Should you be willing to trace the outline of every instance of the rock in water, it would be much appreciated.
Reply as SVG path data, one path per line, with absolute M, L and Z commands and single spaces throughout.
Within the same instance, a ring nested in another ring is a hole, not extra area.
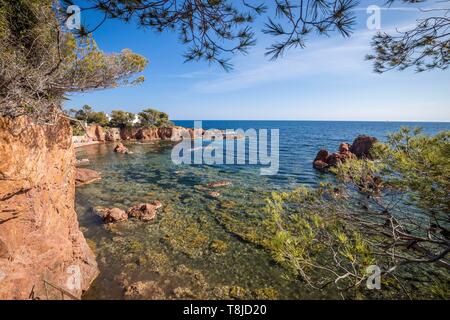
M 149 204 L 142 204 L 136 205 L 128 209 L 127 213 L 129 217 L 131 217 L 139 219 L 143 221 L 149 221 L 153 220 L 156 216 L 157 212 L 158 209 L 162 207 L 162 206 L 161 202 L 157 201 L 155 201 Z
M 76 172 L 75 181 L 76 186 L 79 186 L 91 183 L 101 179 L 100 175 L 97 171 L 89 169 L 83 168 L 76 168 Z
M 212 191 L 208 193 L 209 196 L 213 198 L 218 198 L 220 197 L 220 193 L 215 191 Z
M 90 164 L 90 160 L 86 158 L 82 158 L 84 159 L 78 159 L 76 160 L 76 164 L 77 166 L 88 165 Z
M 124 154 L 132 154 L 132 152 L 128 150 L 129 149 L 125 147 L 122 143 L 119 143 L 115 146 L 114 151 L 114 152 Z
M 350 149 L 350 150 L 358 159 L 362 159 L 364 158 L 368 159 L 372 159 L 372 155 L 370 154 L 370 150 L 374 144 L 378 140 L 374 137 L 372 137 L 364 135 L 359 135 L 354 141 Z
M 313 167 L 318 170 L 323 171 L 325 171 L 329 166 L 327 163 L 327 159 L 329 155 L 329 153 L 327 150 L 321 149 L 317 154 L 313 162 Z
M 95 209 L 94 207 L 94 212 L 103 219 L 104 222 L 109 223 L 113 223 L 122 221 L 126 221 L 128 218 L 128 216 L 126 212 L 120 209 L 116 208 L 109 209 L 107 208 L 96 207 Z
M 320 171 L 327 171 L 330 167 L 334 167 L 341 163 L 342 163 L 349 159 L 372 159 L 370 151 L 373 145 L 377 140 L 376 138 L 362 135 L 355 139 L 355 140 L 351 146 L 347 143 L 341 143 L 339 147 L 339 152 L 330 154 L 327 150 L 320 150 L 317 154 L 313 162 L 313 167 Z
M 224 187 L 232 185 L 232 183 L 231 181 L 221 180 L 223 181 L 218 181 L 209 183 L 208 182 L 207 187 L 212 188 Z

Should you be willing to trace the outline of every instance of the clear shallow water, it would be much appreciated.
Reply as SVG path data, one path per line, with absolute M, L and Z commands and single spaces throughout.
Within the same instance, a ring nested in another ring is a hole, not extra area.
M 93 145 L 77 150 L 77 158 L 90 158 L 89 168 L 102 172 L 102 180 L 93 184 L 77 188 L 76 206 L 81 228 L 96 253 L 101 273 L 84 297 L 88 299 L 124 299 L 124 287 L 138 281 L 155 281 L 163 293 L 163 298 L 260 298 L 276 292 L 277 297 L 282 299 L 339 298 L 336 292 L 328 291 L 318 292 L 312 291 L 300 281 L 286 278 L 284 270 L 277 266 L 265 251 L 250 243 L 243 241 L 234 231 L 234 226 L 245 227 L 243 223 L 259 214 L 270 191 L 274 189 L 292 189 L 302 184 L 313 185 L 328 177 L 313 170 L 311 164 L 318 150 L 322 148 L 336 150 L 340 142 L 346 141 L 351 142 L 359 134 L 369 134 L 382 139 L 388 132 L 397 130 L 403 125 L 422 126 L 428 134 L 450 129 L 450 123 L 424 123 L 420 124 L 365 122 L 225 121 L 203 121 L 203 128 L 231 129 L 250 128 L 280 129 L 280 170 L 276 176 L 260 176 L 258 166 L 226 165 L 217 166 L 195 165 L 174 165 L 170 159 L 173 142 L 128 143 L 127 147 L 133 151 L 134 155 L 120 155 L 113 152 L 114 144 Z M 135 204 L 160 200 L 165 208 L 154 222 L 130 221 L 109 226 L 104 225 L 92 212 L 93 206 L 117 207 L 125 209 Z M 232 186 L 215 190 L 222 194 L 218 199 L 211 198 L 205 184 L 220 180 L 229 180 L 233 182 Z M 192 121 L 176 121 L 177 125 L 192 127 Z

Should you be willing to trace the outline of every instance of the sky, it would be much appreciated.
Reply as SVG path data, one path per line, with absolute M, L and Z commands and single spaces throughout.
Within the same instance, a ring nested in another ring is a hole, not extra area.
M 202 62 L 184 63 L 183 53 L 186 47 L 179 42 L 177 34 L 169 32 L 160 34 L 115 20 L 108 20 L 94 33 L 94 37 L 101 49 L 109 53 L 127 48 L 146 57 L 150 62 L 143 74 L 146 80 L 143 84 L 133 87 L 124 87 L 69 95 L 64 107 L 77 109 L 86 104 L 91 105 L 95 110 L 108 112 L 118 109 L 136 112 L 149 107 L 166 112 L 173 120 L 324 120 L 409 121 L 450 121 L 450 70 L 416 73 L 412 70 L 374 74 L 370 61 L 365 61 L 364 56 L 371 51 L 370 42 L 376 31 L 367 29 L 367 20 L 370 15 L 366 11 L 368 4 L 377 4 L 383 7 L 384 0 L 380 1 L 361 1 L 356 11 L 357 23 L 351 38 L 344 38 L 337 34 L 332 34 L 328 37 L 316 37 L 309 39 L 305 49 L 292 49 L 277 61 L 270 61 L 264 54 L 266 48 L 277 39 L 260 33 L 266 18 L 259 18 L 254 25 L 258 43 L 245 55 L 235 55 L 231 61 L 235 68 L 227 73 L 218 66 Z M 395 6 L 381 11 L 381 31 L 393 33 L 395 28 L 406 29 L 427 14 L 417 8 L 431 8 L 439 5 L 429 1 L 420 5 Z M 101 18 L 98 14 L 81 14 L 82 21 L 92 25 Z

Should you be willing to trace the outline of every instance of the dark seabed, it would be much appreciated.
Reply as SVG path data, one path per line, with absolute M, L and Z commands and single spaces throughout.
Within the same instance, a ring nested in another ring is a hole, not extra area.
M 124 287 L 138 281 L 154 281 L 163 290 L 156 296 L 146 298 L 165 298 L 169 299 L 188 298 L 257 298 L 306 299 L 341 298 L 333 290 L 312 291 L 300 281 L 292 278 L 281 268 L 275 264 L 266 252 L 253 244 L 242 240 L 235 228 L 245 229 L 246 217 L 256 217 L 261 211 L 271 190 L 289 190 L 301 185 L 314 185 L 330 177 L 312 170 L 312 162 L 319 149 L 336 150 L 342 141 L 352 142 L 359 134 L 373 135 L 382 140 L 388 132 L 393 132 L 406 125 L 423 127 L 425 132 L 430 134 L 450 129 L 450 123 L 391 123 L 369 122 L 255 121 L 203 121 L 203 128 L 230 129 L 280 129 L 280 170 L 276 176 L 260 176 L 260 166 L 252 165 L 175 165 L 171 160 L 171 152 L 174 142 L 129 142 L 125 145 L 135 153 L 131 155 L 114 154 L 113 143 L 89 146 L 77 150 L 77 158 L 90 158 L 91 164 L 87 166 L 102 173 L 102 181 L 77 188 L 76 199 L 76 208 L 82 230 L 96 254 L 101 273 L 83 298 L 90 299 L 124 299 Z M 134 204 L 150 202 L 159 199 L 165 206 L 155 221 L 145 222 L 134 220 L 107 226 L 91 211 L 94 206 L 115 207 L 126 209 Z M 211 198 L 205 184 L 220 180 L 229 180 L 233 182 L 233 186 L 217 189 L 222 195 L 217 199 Z M 176 121 L 177 125 L 193 127 L 193 121 Z

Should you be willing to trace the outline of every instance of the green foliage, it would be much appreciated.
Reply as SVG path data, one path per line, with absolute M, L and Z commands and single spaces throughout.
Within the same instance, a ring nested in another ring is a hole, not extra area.
M 108 118 L 104 112 L 95 112 L 92 107 L 88 105 L 84 105 L 80 110 L 76 110 L 74 115 L 75 119 L 86 122 L 89 124 L 96 124 L 102 126 L 106 126 L 109 122 Z
M 389 135 L 388 140 L 386 144 L 379 144 L 376 148 L 377 155 L 379 159 L 385 166 L 384 174 L 386 182 L 394 188 L 406 190 L 410 199 L 414 204 L 427 211 L 433 214 L 446 214 L 450 213 L 450 131 L 445 131 L 433 136 L 423 135 L 420 129 L 413 130 L 408 128 L 402 128 L 399 132 Z
M 441 298 L 449 295 L 442 283 L 448 283 L 448 277 L 441 275 L 447 272 L 450 247 L 448 224 L 450 188 L 449 132 L 442 132 L 434 136 L 423 135 L 421 131 L 402 128 L 399 132 L 389 135 L 385 144 L 377 143 L 373 149 L 375 160 L 364 160 L 348 159 L 333 170 L 336 176 L 335 183 L 323 183 L 318 188 L 302 187 L 289 192 L 274 192 L 267 200 L 264 212 L 264 219 L 258 225 L 258 219 L 250 219 L 244 228 L 237 220 L 225 214 L 216 213 L 228 231 L 237 233 L 243 239 L 257 244 L 267 249 L 275 261 L 285 268 L 291 275 L 299 277 L 312 287 L 317 289 L 333 284 L 347 297 L 360 298 L 375 293 L 364 290 L 367 266 L 376 265 L 383 271 L 382 282 L 384 289 L 381 296 L 400 294 L 404 297 L 424 296 Z M 412 277 L 423 278 L 426 283 L 432 282 L 433 286 L 429 287 L 408 281 Z
M 138 114 L 140 119 L 140 124 L 143 125 L 141 126 L 158 128 L 163 127 L 168 127 L 173 126 L 173 124 L 169 119 L 168 115 L 166 113 L 153 109 L 149 108 L 144 110 Z
M 79 122 L 73 121 L 72 123 L 71 121 L 72 131 L 72 135 L 75 136 L 82 136 L 86 133 L 82 126 L 81 126 Z
M 271 240 L 265 243 L 265 247 L 270 251 L 275 261 L 279 263 L 295 275 L 299 276 L 311 286 L 315 288 L 334 282 L 341 288 L 356 287 L 365 279 L 365 270 L 373 261 L 372 254 L 361 234 L 350 227 L 339 222 L 338 215 L 338 203 L 331 198 L 329 186 L 323 185 L 320 189 L 299 188 L 291 192 L 273 193 L 271 198 L 267 200 L 266 212 L 267 216 L 265 223 L 268 232 L 271 236 Z
M 102 89 L 138 83 L 142 81 L 142 76 L 132 79 L 133 75 L 142 71 L 148 63 L 144 57 L 133 53 L 129 50 L 124 50 L 118 54 L 106 54 L 99 49 L 91 36 L 75 38 L 73 34 L 65 32 L 61 27 L 62 22 L 52 0 L 25 0 L 9 1 L 1 0 L 0 5 L 0 59 L 1 63 L 0 74 L 0 96 L 1 102 L 0 115 L 15 117 L 22 115 L 30 115 L 36 120 L 44 122 L 54 122 L 61 110 L 61 103 L 66 93 Z
M 81 121 L 87 121 L 88 117 L 89 114 L 94 111 L 93 110 L 92 107 L 88 105 L 84 105 L 81 109 L 76 111 L 75 114 L 75 118 Z
M 111 113 L 110 127 L 117 127 L 122 128 L 126 127 L 131 126 L 134 119 L 135 119 L 135 115 L 133 113 L 120 110 L 114 110 Z
M 86 119 L 89 124 L 97 124 L 101 126 L 105 126 L 108 125 L 109 121 L 105 113 L 103 112 L 92 112 L 88 114 L 87 119 Z

